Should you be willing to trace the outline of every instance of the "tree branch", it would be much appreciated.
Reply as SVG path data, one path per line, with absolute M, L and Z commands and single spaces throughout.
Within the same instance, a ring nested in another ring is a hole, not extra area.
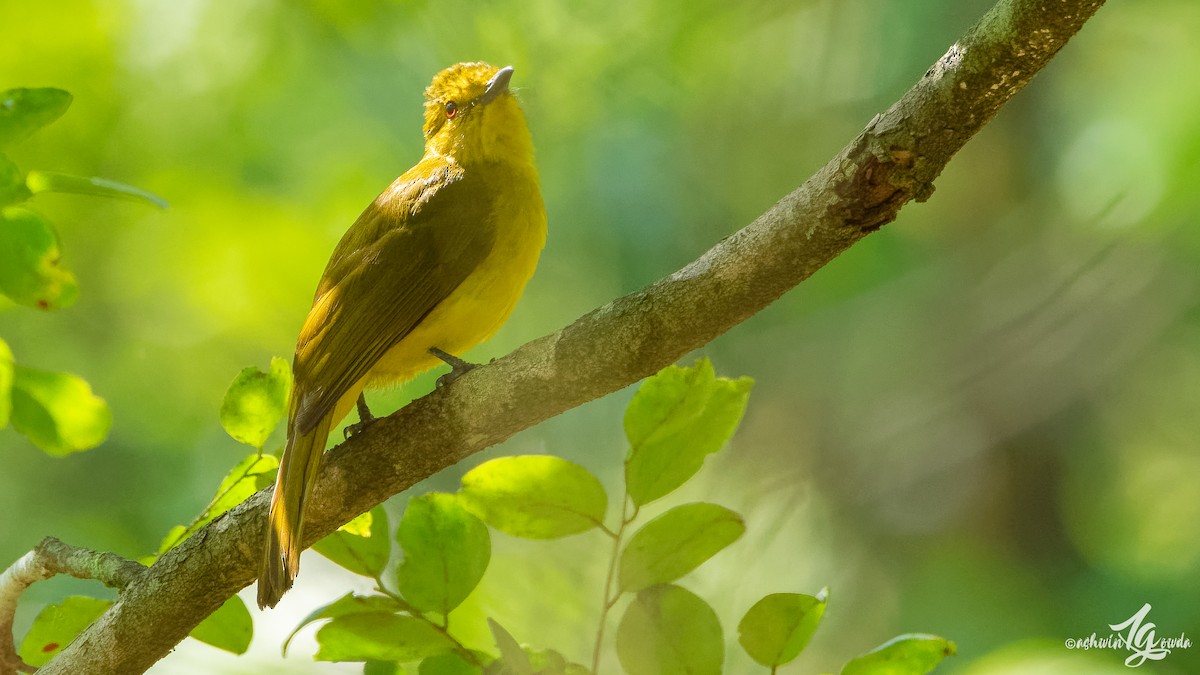
M 0 646 L 0 675 L 8 675 L 19 672 L 31 673 L 37 670 L 24 663 L 18 655 L 12 637 L 13 622 L 19 596 L 33 583 L 51 578 L 58 574 L 66 574 L 77 578 L 97 580 L 113 588 L 121 589 L 146 570 L 144 566 L 111 553 L 94 551 L 69 545 L 53 537 L 47 537 L 33 549 L 0 574 L 0 640 L 4 641 Z
M 310 544 L 359 514 L 426 477 L 543 420 L 635 382 L 669 364 L 756 313 L 865 236 L 894 219 L 904 203 L 929 197 L 933 182 L 951 158 L 998 110 L 1037 73 L 1101 6 L 1104 0 L 1001 0 L 901 98 L 810 179 L 746 227 L 720 242 L 693 263 L 648 287 L 596 309 L 565 328 L 541 338 L 386 417 L 327 454 L 308 512 L 304 543 Z M 124 590 L 116 604 L 42 670 L 43 674 L 76 673 L 125 675 L 143 672 L 166 654 L 225 599 L 254 580 L 258 565 L 269 493 L 261 491 L 165 555 Z

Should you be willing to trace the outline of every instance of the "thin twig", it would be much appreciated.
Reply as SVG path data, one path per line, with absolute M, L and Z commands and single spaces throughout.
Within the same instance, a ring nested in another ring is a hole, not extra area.
M 621 522 L 617 530 L 613 535 L 613 546 L 610 558 L 604 587 L 602 605 L 593 652 L 591 673 L 599 673 L 598 669 L 609 612 L 619 599 L 621 594 L 619 590 L 614 596 L 612 587 L 618 564 L 623 535 L 627 527 L 636 517 L 639 509 L 635 504 L 631 512 L 629 508 L 631 504 L 626 486 L 622 499 L 622 515 Z

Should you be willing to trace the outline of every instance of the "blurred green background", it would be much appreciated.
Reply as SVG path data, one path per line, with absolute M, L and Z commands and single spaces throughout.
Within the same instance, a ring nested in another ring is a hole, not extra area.
M 221 394 L 240 368 L 290 354 L 318 276 L 337 238 L 373 196 L 421 156 L 421 92 L 434 72 L 461 59 L 511 64 L 537 147 L 551 230 L 540 268 L 509 325 L 469 357 L 484 362 L 678 268 L 792 190 L 909 87 L 990 4 L 990 0 L 716 0 L 426 2 L 66 0 L 50 3 L 0 0 L 0 88 L 55 85 L 76 95 L 67 115 L 9 153 L 20 166 L 102 176 L 152 190 L 172 203 L 167 212 L 85 196 L 40 195 L 31 204 L 56 224 L 83 293 L 74 308 L 52 314 L 2 307 L 0 331 L 21 364 L 83 375 L 114 409 L 114 429 L 104 446 L 66 459 L 49 458 L 9 428 L 0 434 L 0 567 L 48 536 L 133 557 L 152 551 L 170 526 L 191 520 L 244 451 L 217 424 Z M 778 302 L 705 348 L 722 374 L 758 380 L 741 431 L 684 495 L 718 501 L 746 515 L 748 535 L 682 583 L 712 601 L 731 640 L 742 613 L 765 592 L 831 590 L 830 609 L 810 648 L 783 673 L 821 673 L 903 631 L 935 632 L 957 641 L 960 652 L 937 673 L 1123 673 L 1124 653 L 1067 651 L 1064 639 L 1106 633 L 1148 602 L 1160 635 L 1200 638 L 1200 296 L 1200 114 L 1199 6 L 1192 0 L 1146 0 L 1109 6 L 949 165 L 929 203 L 915 205 Z M 494 564 L 471 602 L 526 642 L 555 647 L 582 661 L 590 654 L 607 540 L 591 534 L 544 545 L 496 536 Z M 279 638 L 313 607 L 360 583 L 308 553 L 298 587 L 273 613 L 258 615 L 253 653 L 241 659 L 188 641 L 153 673 L 361 673 L 353 664 L 313 664 L 311 637 L 279 661 Z M 418 488 L 453 490 L 462 471 L 495 454 L 554 453 L 581 462 L 616 486 L 624 450 L 620 417 L 630 389 L 556 418 Z M 18 615 L 19 633 L 43 605 L 70 593 L 105 593 L 98 585 L 56 579 L 31 588 Z M 1139 672 L 1200 673 L 1200 645 L 1142 667 Z M 386 411 L 432 388 L 430 376 L 371 400 Z M 728 672 L 759 672 L 731 641 Z

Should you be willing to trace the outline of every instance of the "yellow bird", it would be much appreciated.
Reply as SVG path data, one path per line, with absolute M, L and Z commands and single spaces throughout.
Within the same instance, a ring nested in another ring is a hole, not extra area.
M 371 419 L 361 396 L 363 389 L 401 383 L 447 359 L 458 370 L 455 357 L 490 337 L 508 318 L 533 273 L 545 241 L 546 219 L 526 119 L 508 87 L 513 71 L 479 62 L 456 64 L 437 74 L 425 92 L 424 156 L 367 207 L 341 239 L 326 266 L 297 342 L 287 441 L 272 499 L 258 594 L 259 607 L 275 606 L 298 572 L 305 504 L 316 478 L 330 430 L 345 417 L 358 400 L 363 423 Z

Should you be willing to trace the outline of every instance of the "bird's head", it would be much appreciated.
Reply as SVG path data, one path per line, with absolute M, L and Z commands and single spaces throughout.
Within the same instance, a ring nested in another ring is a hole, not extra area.
M 459 163 L 471 163 L 479 161 L 532 161 L 532 145 L 524 116 L 509 88 L 513 67 L 498 68 L 482 62 L 456 64 L 438 73 L 425 92 L 425 117 L 424 132 L 427 149 L 452 158 Z

